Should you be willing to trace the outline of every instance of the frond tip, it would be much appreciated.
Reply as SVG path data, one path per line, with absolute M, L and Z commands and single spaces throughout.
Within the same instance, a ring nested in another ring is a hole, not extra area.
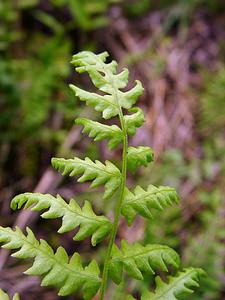
M 92 208 L 90 202 L 86 201 L 83 207 L 81 208 L 74 199 L 71 199 L 69 203 L 66 203 L 62 197 L 58 195 L 55 197 L 49 194 L 33 193 L 26 193 L 15 196 L 11 203 L 11 208 L 15 210 L 16 208 L 20 209 L 24 204 L 26 209 L 31 206 L 33 211 L 38 211 L 47 210 L 41 216 L 46 219 L 51 219 L 58 218 L 62 217 L 62 225 L 58 232 L 61 233 L 67 232 L 72 230 L 79 226 L 80 226 L 78 231 L 74 237 L 74 240 L 80 241 L 91 235 L 92 235 L 92 245 L 94 246 L 101 241 L 108 235 L 112 228 L 112 224 L 106 217 L 102 216 L 98 216 L 94 213 Z
M 111 277 L 115 283 L 119 284 L 122 279 L 123 267 L 131 277 L 139 280 L 143 280 L 143 273 L 154 274 L 156 269 L 159 269 L 163 271 L 168 271 L 167 266 L 170 265 L 175 268 L 179 267 L 180 260 L 178 254 L 172 249 L 164 245 L 150 244 L 143 247 L 140 243 L 128 244 L 125 240 L 121 240 L 121 251 L 115 244 L 112 252 L 112 259 L 111 259 L 109 272 Z
M 4 248 L 11 249 L 20 249 L 11 256 L 24 259 L 29 258 L 33 258 L 34 262 L 32 267 L 28 269 L 25 273 L 29 275 L 42 276 L 42 286 L 54 286 L 59 288 L 58 296 L 66 296 L 74 293 L 81 289 L 85 300 L 92 299 L 99 289 L 101 281 L 99 277 L 99 268 L 95 260 L 92 260 L 90 264 L 84 268 L 81 263 L 80 255 L 76 252 L 69 260 L 69 258 L 64 248 L 60 246 L 54 254 L 53 250 L 45 240 L 38 241 L 31 230 L 27 227 L 27 235 L 26 237 L 18 227 L 14 230 L 8 228 L 0 227 L 0 242 L 4 243 Z
M 126 190 L 124 202 L 123 202 L 121 211 L 130 226 L 132 223 L 137 213 L 138 213 L 144 217 L 150 219 L 152 218 L 152 209 L 161 210 L 166 207 L 170 206 L 174 203 L 178 203 L 179 199 L 177 193 L 174 188 L 167 187 L 161 186 L 157 187 L 153 185 L 149 185 L 146 191 L 138 185 L 135 189 L 133 193 L 127 189 Z
M 135 86 L 131 89 L 127 91 L 120 90 L 127 86 L 129 73 L 127 69 L 125 69 L 121 72 L 117 74 L 117 63 L 114 61 L 106 64 L 106 60 L 109 55 L 107 52 L 104 52 L 99 54 L 95 54 L 89 51 L 83 51 L 73 56 L 72 64 L 74 64 L 77 72 L 81 73 L 86 72 L 88 73 L 93 83 L 101 92 L 105 93 L 104 95 L 88 92 L 74 85 L 70 85 L 71 89 L 74 91 L 76 96 L 81 100 L 86 102 L 88 106 L 93 106 L 96 111 L 102 112 L 103 118 L 108 119 L 118 115 L 121 108 L 130 109 L 137 99 L 143 92 L 143 88 L 141 82 L 137 80 Z
M 52 158 L 52 164 L 54 168 L 60 171 L 64 175 L 69 173 L 69 176 L 73 176 L 84 173 L 79 179 L 78 182 L 84 182 L 94 180 L 90 186 L 94 188 L 104 184 L 105 188 L 104 199 L 110 198 L 120 185 L 121 183 L 121 174 L 118 168 L 114 164 L 109 161 L 105 161 L 105 165 L 97 160 L 94 162 L 87 157 L 83 160 L 75 157 L 74 159 Z
M 188 268 L 183 271 L 178 273 L 178 275 L 174 277 L 170 276 L 168 278 L 168 283 L 165 283 L 158 275 L 156 278 L 156 289 L 154 293 L 152 292 L 145 292 L 141 298 L 141 300 L 177 300 L 181 299 L 180 297 L 186 294 L 190 294 L 193 293 L 193 288 L 198 287 L 199 285 L 200 278 L 205 275 L 205 273 L 202 269 L 196 268 Z

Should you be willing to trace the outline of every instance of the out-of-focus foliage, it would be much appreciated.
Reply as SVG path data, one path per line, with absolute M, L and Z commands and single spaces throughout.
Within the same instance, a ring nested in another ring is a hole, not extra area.
M 85 30 L 92 30 L 101 26 L 106 25 L 107 21 L 107 17 L 105 15 L 106 10 L 110 4 L 117 3 L 121 2 L 121 0 L 96 0 L 92 1 L 86 0 L 49 0 L 55 7 L 60 8 L 67 7 L 69 10 L 73 20 L 70 24 L 70 28 L 75 25 Z
M 225 151 L 225 144 L 223 136 L 225 125 L 225 114 L 223 102 L 225 104 L 224 89 L 224 69 L 222 66 L 218 71 L 213 79 L 206 73 L 204 85 L 204 89 L 200 94 L 202 107 L 198 116 L 199 120 L 199 133 L 203 135 L 203 140 L 201 152 L 201 157 L 191 157 L 191 159 L 187 159 L 178 151 L 173 150 L 165 154 L 163 161 L 158 163 L 152 168 L 151 177 L 152 181 L 156 183 L 163 179 L 165 184 L 175 185 L 179 189 L 189 190 L 187 200 L 182 203 L 183 210 L 181 212 L 176 208 L 165 211 L 158 223 L 151 226 L 146 225 L 146 242 L 153 241 L 167 242 L 176 249 L 183 249 L 183 261 L 185 265 L 192 265 L 196 267 L 204 267 L 208 276 L 202 279 L 203 284 L 196 294 L 190 298 L 195 300 L 206 299 L 214 300 L 219 299 L 224 288 L 223 282 L 225 259 L 224 243 L 225 235 L 225 223 L 224 219 L 225 209 L 224 201 L 225 163 L 224 155 Z M 169 224 L 169 226 L 162 226 L 162 224 Z
M 219 299 L 223 287 L 222 280 L 224 273 L 224 266 L 225 256 L 224 249 L 225 229 L 224 212 L 223 195 L 221 190 L 218 189 L 209 193 L 203 192 L 200 195 L 200 202 L 204 207 L 203 211 L 199 215 L 199 220 L 201 225 L 201 229 L 198 233 L 195 239 L 189 239 L 188 244 L 184 251 L 184 260 L 187 264 L 191 263 L 196 266 L 206 265 L 206 269 L 208 276 L 203 279 L 202 286 L 193 298 L 197 300 L 202 298 L 211 299 Z M 202 251 L 198 250 L 202 249 Z
M 207 88 L 203 90 L 202 97 L 201 95 L 202 101 L 202 116 L 200 120 L 200 125 L 203 132 L 208 135 L 213 134 L 218 134 L 224 126 L 225 110 L 225 99 L 224 95 L 225 79 L 225 65 L 221 65 L 218 71 L 215 71 L 215 75 L 210 74 L 206 73 L 205 76 L 205 85 Z
M 188 0 L 190 1 L 182 0 L 161 0 L 157 1 L 149 0 L 123 0 L 123 3 L 126 10 L 131 16 L 138 16 L 144 14 L 145 14 L 150 10 L 163 9 L 167 9 L 172 11 L 173 16 L 179 19 L 185 16 L 187 17 L 189 13 L 198 7 L 206 7 L 210 10 L 213 11 L 217 11 L 223 9 L 224 9 L 224 7 L 223 3 L 219 0 Z

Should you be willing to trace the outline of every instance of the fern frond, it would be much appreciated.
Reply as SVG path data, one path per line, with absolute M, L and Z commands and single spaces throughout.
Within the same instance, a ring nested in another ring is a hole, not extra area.
M 86 201 L 82 209 L 73 198 L 69 203 L 66 203 L 61 196 L 54 197 L 50 194 L 30 193 L 26 193 L 15 196 L 11 203 L 11 208 L 14 210 L 18 208 L 19 210 L 25 203 L 25 208 L 32 206 L 32 211 L 37 211 L 48 210 L 40 215 L 46 219 L 58 218 L 62 217 L 62 225 L 58 232 L 61 233 L 67 232 L 72 230 L 79 226 L 80 226 L 79 230 L 74 237 L 74 240 L 79 241 L 84 239 L 87 237 L 92 235 L 92 245 L 94 246 L 101 241 L 108 235 L 112 228 L 112 224 L 106 217 L 102 216 L 98 216 L 94 213 L 92 208 L 90 202 Z
M 91 52 L 87 51 L 83 51 L 73 56 L 72 64 L 74 64 L 76 68 L 76 71 L 80 73 L 87 72 L 91 78 L 93 83 L 98 89 L 107 94 L 103 95 L 88 92 L 84 90 L 73 85 L 69 85 L 75 93 L 82 101 L 86 101 L 87 105 L 93 106 L 97 111 L 103 112 L 103 118 L 108 119 L 115 116 L 119 114 L 120 108 L 130 109 L 137 99 L 142 93 L 143 89 L 142 85 L 140 81 L 136 81 L 136 84 L 131 90 L 123 92 L 121 89 L 125 88 L 128 81 L 128 77 L 129 73 L 127 69 L 124 69 L 121 73 L 117 74 L 117 64 L 114 60 L 110 63 L 106 63 L 106 60 L 109 55 L 106 51 L 102 53 L 97 55 Z
M 7 293 L 5 293 L 1 288 L 0 291 L 0 300 L 10 300 L 10 299 Z M 17 293 L 13 296 L 12 300 L 20 300 L 20 298 L 18 294 Z
M 180 261 L 178 254 L 172 249 L 167 246 L 161 245 L 151 244 L 143 246 L 139 243 L 128 244 L 126 240 L 121 240 L 121 250 L 114 244 L 110 266 L 109 273 L 114 282 L 118 284 L 121 282 L 122 278 L 123 268 L 125 269 L 130 276 L 134 278 L 139 280 L 143 280 L 143 276 L 142 273 L 145 272 L 151 274 L 155 274 L 155 270 L 158 269 L 165 271 L 168 271 L 167 266 L 168 265 L 178 268 Z
M 129 170 L 133 172 L 135 172 L 138 167 L 141 166 L 145 166 L 145 168 L 148 164 L 149 163 L 153 161 L 154 155 L 153 150 L 149 147 L 143 146 L 139 146 L 137 147 L 128 147 L 127 159 L 128 163 L 127 165 Z
M 165 283 L 158 275 L 156 278 L 156 289 L 154 293 L 150 292 L 146 292 L 142 295 L 141 300 L 176 300 L 180 299 L 181 296 L 193 293 L 193 288 L 200 286 L 199 285 L 199 281 L 202 276 L 204 276 L 205 272 L 201 269 L 195 268 L 188 268 L 183 271 L 178 273 L 178 275 L 174 277 L 170 276 L 168 278 L 168 283 Z
M 65 296 L 74 293 L 79 289 L 82 289 L 84 299 L 91 299 L 97 292 L 100 286 L 99 269 L 95 259 L 89 265 L 84 268 L 81 263 L 80 255 L 76 252 L 70 260 L 64 248 L 60 246 L 55 253 L 46 241 L 42 240 L 38 241 L 31 230 L 27 227 L 27 235 L 26 237 L 18 227 L 14 230 L 7 228 L 0 227 L 0 242 L 4 243 L 4 248 L 11 249 L 20 249 L 11 256 L 24 259 L 29 258 L 35 259 L 33 265 L 25 273 L 29 275 L 34 275 L 43 276 L 42 282 L 41 286 L 54 286 L 58 288 L 60 296 Z
M 109 149 L 113 149 L 117 147 L 123 140 L 123 134 L 121 129 L 116 125 L 111 125 L 111 126 L 99 123 L 99 122 L 94 121 L 84 118 L 79 118 L 77 119 L 76 120 L 76 124 L 81 125 L 84 127 L 82 132 L 86 133 L 90 136 L 88 137 L 94 138 L 94 141 L 100 141 L 104 139 L 108 139 L 108 143 Z
M 56 158 L 52 158 L 52 163 L 53 167 L 60 171 L 64 175 L 69 173 L 69 176 L 73 176 L 84 173 L 78 180 L 78 182 L 84 182 L 88 181 L 93 180 L 91 187 L 97 187 L 104 184 L 105 188 L 104 199 L 110 198 L 120 185 L 121 183 L 121 174 L 118 168 L 113 164 L 109 161 L 105 161 L 105 165 L 97 160 L 94 162 L 87 157 L 83 160 L 78 158 L 70 159 Z
M 127 189 L 126 190 L 125 198 L 122 207 L 121 212 L 126 219 L 128 224 L 132 224 L 133 221 L 137 213 L 138 213 L 144 217 L 149 219 L 153 218 L 152 217 L 151 209 L 161 210 L 166 207 L 170 206 L 174 203 L 178 203 L 179 199 L 177 193 L 174 188 L 164 186 L 156 187 L 152 185 L 149 185 L 146 191 L 139 186 L 136 187 L 133 193 Z
M 128 135 L 132 135 L 131 136 L 135 135 L 136 131 L 137 128 L 141 127 L 145 120 L 144 118 L 144 114 L 142 110 L 141 109 L 137 107 L 132 107 L 134 108 L 129 109 L 129 112 L 134 114 L 129 115 L 125 115 L 124 118 L 125 125 Z
M 132 192 L 126 186 L 128 168 L 132 173 L 140 166 L 145 166 L 153 160 L 153 152 L 151 148 L 143 146 L 129 147 L 128 136 L 133 136 L 144 121 L 144 115 L 141 109 L 133 106 L 143 91 L 142 83 L 137 80 L 130 90 L 128 84 L 129 71 L 125 68 L 119 73 L 117 61 L 107 62 L 108 52 L 97 54 L 87 51 L 83 51 L 73 56 L 72 63 L 78 73 L 87 72 L 93 84 L 97 88 L 98 92 L 91 92 L 74 85 L 70 85 L 76 96 L 101 114 L 105 120 L 117 116 L 121 125 L 107 125 L 84 118 L 78 118 L 75 123 L 83 126 L 83 131 L 96 141 L 106 139 L 109 148 L 113 149 L 122 144 L 121 170 L 109 160 L 104 163 L 97 160 L 93 161 L 89 158 L 81 159 L 76 157 L 72 159 L 52 158 L 52 166 L 64 175 L 79 176 L 78 182 L 84 182 L 91 181 L 91 187 L 104 186 L 104 199 L 110 198 L 115 193 L 117 197 L 114 212 L 114 220 L 112 224 L 105 216 L 97 216 L 93 210 L 90 202 L 86 201 L 81 208 L 73 198 L 67 203 L 59 194 L 55 197 L 49 194 L 31 193 L 21 194 L 13 198 L 11 205 L 12 209 L 29 208 L 34 211 L 41 211 L 41 216 L 47 219 L 62 218 L 62 224 L 58 232 L 62 233 L 77 229 L 73 240 L 81 241 L 90 235 L 93 247 L 109 234 L 109 239 L 102 272 L 102 280 L 99 276 L 100 272 L 97 262 L 93 260 L 87 265 L 83 267 L 79 253 L 74 253 L 70 259 L 64 247 L 59 246 L 55 252 L 45 240 L 37 240 L 31 229 L 27 228 L 27 234 L 24 234 L 17 226 L 15 229 L 0 227 L 0 241 L 4 248 L 15 250 L 13 257 L 33 260 L 32 266 L 24 273 L 42 277 L 41 286 L 54 286 L 59 290 L 58 296 L 66 296 L 81 291 L 84 300 L 94 299 L 99 290 L 99 299 L 104 300 L 106 293 L 109 275 L 115 283 L 120 285 L 115 294 L 117 298 L 123 298 L 127 300 L 134 300 L 133 296 L 127 296 L 123 290 L 126 282 L 121 283 L 124 271 L 134 279 L 143 280 L 144 274 L 153 275 L 158 271 L 168 272 L 169 267 L 178 268 L 180 260 L 178 254 L 166 245 L 150 244 L 144 246 L 137 242 L 132 244 L 122 239 L 120 248 L 115 243 L 122 213 L 129 226 L 137 214 L 147 218 L 152 218 L 152 209 L 160 210 L 178 202 L 178 196 L 174 188 L 149 185 L 146 191 L 138 185 Z M 177 300 L 183 294 L 191 293 L 193 287 L 198 286 L 199 277 L 203 274 L 203 270 L 190 268 L 178 273 L 175 277 L 169 276 L 166 283 L 160 277 L 156 277 L 156 287 L 155 292 L 147 291 L 142 295 L 141 300 Z M 0 290 L 0 299 L 9 300 L 8 295 Z M 12 300 L 20 300 L 16 294 Z M 123 114 L 127 109 L 127 115 Z

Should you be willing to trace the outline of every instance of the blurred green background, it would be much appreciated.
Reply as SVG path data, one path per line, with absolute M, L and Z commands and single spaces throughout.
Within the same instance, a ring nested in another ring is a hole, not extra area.
M 86 76 L 77 76 L 70 65 L 71 55 L 81 50 L 106 51 L 119 62 L 120 68 L 128 65 L 131 80 L 140 79 L 146 89 L 138 104 L 145 112 L 146 124 L 130 142 L 134 145 L 149 145 L 155 150 L 156 161 L 149 168 L 140 170 L 137 176 L 129 177 L 129 184 L 138 183 L 145 187 L 150 182 L 157 185 L 170 185 L 176 187 L 181 197 L 181 206 L 169 209 L 160 215 L 155 214 L 154 223 L 137 219 L 132 227 L 121 226 L 119 236 L 132 242 L 140 238 L 143 242 L 162 243 L 172 246 L 181 254 L 183 266 L 203 267 L 209 276 L 202 281 L 201 289 L 189 298 L 195 300 L 225 300 L 225 139 L 225 2 L 221 0 L 110 0 L 0 0 L 0 224 L 6 226 L 17 224 L 23 227 L 29 224 L 39 237 L 46 237 L 54 246 L 61 242 L 70 253 L 77 249 L 88 257 L 95 256 L 101 263 L 103 258 L 103 248 L 91 249 L 88 241 L 78 244 L 70 241 L 71 235 L 59 236 L 56 232 L 58 222 L 38 221 L 36 215 L 11 213 L 9 206 L 11 198 L 17 193 L 29 191 L 60 193 L 67 199 L 79 193 L 81 200 L 89 196 L 90 191 L 86 185 L 77 185 L 75 181 L 62 178 L 50 168 L 50 157 L 57 155 L 67 157 L 87 155 L 94 158 L 119 160 L 119 153 L 108 152 L 104 143 L 95 144 L 80 134 L 80 128 L 74 125 L 74 120 L 79 114 L 98 119 L 98 114 L 80 104 L 68 87 L 68 83 L 75 82 L 86 89 L 93 88 Z M 0 286 L 12 293 L 17 290 L 25 299 L 57 300 L 54 291 L 39 288 L 38 279 L 21 275 L 24 266 L 9 258 L 6 252 L 0 251 Z M 152 281 L 147 277 L 145 283 L 130 281 L 126 290 L 139 292 Z M 96 191 L 96 209 L 101 211 L 101 199 Z M 113 203 L 106 203 L 105 208 L 109 215 Z M 116 299 L 112 285 L 109 297 Z

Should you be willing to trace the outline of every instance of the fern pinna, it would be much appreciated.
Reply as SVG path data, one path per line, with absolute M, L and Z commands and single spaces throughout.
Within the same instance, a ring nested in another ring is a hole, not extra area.
M 48 219 L 57 218 L 62 218 L 62 225 L 58 232 L 63 233 L 79 228 L 73 239 L 79 241 L 91 236 L 91 242 L 93 246 L 110 236 L 102 272 L 95 260 L 90 261 L 88 265 L 83 266 L 80 255 L 76 253 L 69 258 L 64 248 L 60 246 L 55 252 L 45 240 L 38 241 L 28 227 L 26 235 L 18 228 L 13 229 L 0 227 L 0 240 L 7 249 L 19 249 L 12 256 L 19 258 L 29 258 L 34 260 L 33 265 L 27 270 L 25 274 L 42 276 L 42 286 L 54 286 L 59 290 L 58 294 L 64 296 L 81 292 L 83 299 L 91 299 L 98 293 L 98 299 L 104 300 L 109 277 L 118 285 L 122 282 L 125 275 L 140 281 L 147 274 L 153 275 L 160 270 L 167 273 L 171 265 L 175 271 L 179 266 L 179 256 L 174 250 L 164 245 L 151 244 L 143 246 L 139 243 L 130 244 L 123 239 L 119 245 L 114 244 L 120 220 L 124 216 L 129 226 L 138 214 L 147 219 L 152 219 L 154 210 L 161 210 L 178 202 L 178 196 L 174 188 L 149 185 L 146 189 L 138 186 L 131 190 L 126 185 L 127 171 L 134 173 L 139 166 L 146 166 L 153 161 L 153 152 L 151 148 L 142 146 L 128 147 L 128 137 L 136 134 L 136 129 L 144 123 L 144 116 L 141 109 L 133 106 L 143 91 L 141 83 L 137 80 L 133 88 L 124 91 L 128 82 L 128 69 L 117 74 L 117 63 L 114 61 L 107 63 L 108 52 L 105 52 L 97 55 L 91 52 L 85 51 L 73 56 L 72 63 L 78 73 L 87 72 L 96 88 L 99 89 L 100 93 L 89 92 L 74 85 L 70 86 L 78 98 L 102 114 L 103 119 L 118 117 L 120 125 L 108 125 L 83 118 L 76 119 L 77 124 L 83 126 L 83 131 L 96 141 L 106 139 L 111 150 L 122 144 L 122 165 L 121 170 L 110 161 L 103 162 L 93 161 L 88 157 L 84 159 L 76 158 L 71 159 L 57 158 L 52 158 L 52 165 L 64 175 L 79 176 L 78 182 L 92 181 L 91 187 L 104 186 L 104 192 L 103 199 L 116 198 L 113 223 L 108 217 L 96 215 L 90 202 L 86 201 L 81 208 L 74 198 L 68 203 L 58 195 L 54 197 L 48 194 L 27 193 L 16 196 L 12 201 L 11 205 L 12 209 L 30 208 L 35 211 L 43 211 L 41 216 Z M 167 280 L 163 280 L 157 275 L 155 291 L 146 291 L 141 295 L 142 300 L 154 299 L 163 300 L 171 300 L 180 299 L 181 295 L 191 293 L 193 288 L 198 285 L 199 279 L 204 272 L 200 269 L 189 268 L 177 273 L 174 277 L 169 276 Z M 134 299 L 132 295 L 126 295 L 127 299 Z

